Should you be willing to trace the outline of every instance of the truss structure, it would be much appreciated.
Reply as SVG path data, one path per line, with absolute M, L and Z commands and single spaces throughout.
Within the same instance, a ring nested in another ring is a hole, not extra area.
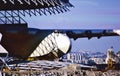
M 38 15 L 42 16 L 40 15 L 55 14 L 63 13 L 69 11 L 69 7 L 73 7 L 73 5 L 68 2 L 70 1 L 66 0 L 0 0 L 0 6 L 1 4 L 0 11 L 0 24 L 11 24 L 20 23 L 18 24 L 22 23 L 26 23 L 26 21 L 22 18 L 25 17 L 27 15 L 31 16 L 33 15 L 37 16 Z
M 19 23 L 17 24 L 26 23 L 26 21 L 19 15 L 21 14 L 19 14 L 14 11 L 0 11 L 0 24 L 14 24 Z

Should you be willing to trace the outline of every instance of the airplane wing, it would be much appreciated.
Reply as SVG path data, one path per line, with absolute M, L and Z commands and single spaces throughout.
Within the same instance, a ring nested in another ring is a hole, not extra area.
M 73 31 L 67 30 L 66 33 L 69 38 L 73 38 L 75 40 L 79 38 L 83 38 L 88 37 L 86 38 L 91 39 L 93 37 L 97 37 L 98 39 L 102 37 L 103 36 L 119 36 L 120 34 L 120 30 L 71 30 Z

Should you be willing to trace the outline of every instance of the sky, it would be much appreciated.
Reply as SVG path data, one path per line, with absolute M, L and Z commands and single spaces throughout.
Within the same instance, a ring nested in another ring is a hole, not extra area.
M 29 27 L 43 29 L 120 29 L 120 4 L 120 0 L 68 0 L 75 6 L 72 8 L 68 8 L 71 10 L 67 12 L 54 15 L 49 15 L 49 13 L 46 17 L 45 15 L 39 16 L 40 15 L 36 16 L 28 17 L 30 16 L 25 17 L 25 19 L 28 23 Z M 115 52 L 120 51 L 120 37 L 103 37 L 99 39 L 93 38 L 89 40 L 86 38 L 82 38 L 75 40 L 77 41 L 71 40 L 72 44 L 72 50 L 70 51 L 76 51 L 83 50 L 95 52 L 97 51 L 106 52 L 109 47 L 113 46 Z

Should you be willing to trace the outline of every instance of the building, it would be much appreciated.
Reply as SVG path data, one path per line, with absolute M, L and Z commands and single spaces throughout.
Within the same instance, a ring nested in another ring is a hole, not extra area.
M 71 52 L 66 55 L 63 56 L 62 59 L 64 61 L 75 63 L 86 64 L 104 64 L 105 62 L 106 54 L 99 52 L 91 53 L 87 51 L 81 51 L 77 52 Z
M 105 58 L 90 58 L 89 61 L 92 61 L 96 64 L 105 64 Z
M 63 58 L 63 61 L 66 61 L 74 63 L 78 63 L 87 64 L 89 58 L 87 57 L 89 56 L 88 53 L 89 52 L 71 52 L 67 54 L 68 55 L 63 56 L 62 60 Z

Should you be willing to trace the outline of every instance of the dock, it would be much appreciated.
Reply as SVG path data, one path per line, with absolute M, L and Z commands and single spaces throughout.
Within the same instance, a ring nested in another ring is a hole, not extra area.
M 0 71 L 0 73 L 1 71 L 0 76 L 113 76 L 111 75 L 116 76 L 120 76 L 120 70 L 109 70 L 102 72 L 104 71 L 97 70 L 97 69 L 93 67 L 89 67 L 89 69 L 84 69 L 85 68 L 87 67 L 88 68 L 88 66 L 85 66 L 84 68 L 82 67 L 78 64 L 74 64 L 66 62 L 52 61 L 47 61 L 41 60 L 43 61 L 34 61 L 26 63 L 21 63 L 16 65 L 16 64 L 9 65 L 11 69 L 12 70 L 6 69 L 6 68 Z M 101 66 L 103 65 L 99 65 L 99 67 Z

